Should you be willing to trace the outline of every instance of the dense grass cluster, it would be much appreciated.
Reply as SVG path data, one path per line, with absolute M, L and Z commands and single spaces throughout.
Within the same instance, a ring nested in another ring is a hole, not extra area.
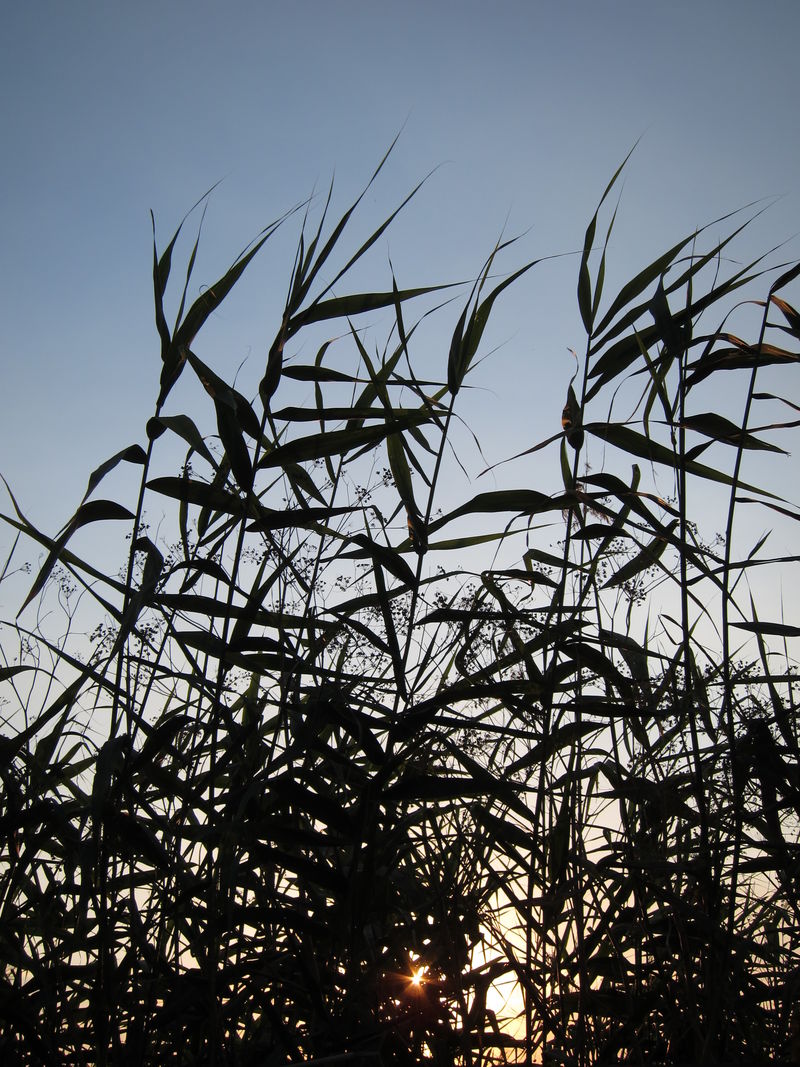
M 601 222 L 614 176 L 586 233 L 576 292 L 587 343 L 551 434 L 524 453 L 559 475 L 558 492 L 525 486 L 489 489 L 440 511 L 461 390 L 480 354 L 486 324 L 506 286 L 531 283 L 531 262 L 497 279 L 511 242 L 496 247 L 453 317 L 451 349 L 422 373 L 413 351 L 419 322 L 444 295 L 428 287 L 347 293 L 349 276 L 398 212 L 335 268 L 355 204 L 333 227 L 302 214 L 277 221 L 195 302 L 188 301 L 197 242 L 175 299 L 170 286 L 178 232 L 154 257 L 153 282 L 162 367 L 155 408 L 140 439 L 98 467 L 74 516 L 55 538 L 33 527 L 9 491 L 7 576 L 32 542 L 45 552 L 20 616 L 3 625 L 0 850 L 0 1057 L 3 1063 L 285 1065 L 303 1062 L 401 1064 L 575 1063 L 729 1063 L 789 1059 L 800 983 L 800 784 L 793 621 L 760 616 L 756 596 L 767 565 L 791 571 L 797 558 L 766 559 L 762 543 L 743 549 L 733 534 L 744 503 L 792 523 L 796 506 L 742 480 L 746 452 L 782 453 L 774 440 L 795 425 L 797 408 L 758 380 L 800 360 L 800 316 L 785 296 L 800 267 L 730 266 L 723 253 L 738 231 L 705 246 L 705 230 L 684 238 L 609 298 L 602 290 L 611 223 Z M 247 398 L 196 355 L 196 337 L 271 235 L 303 218 L 284 311 L 269 348 L 257 396 Z M 70 547 L 75 532 L 97 522 L 128 535 L 124 570 L 106 572 Z M 44 605 L 80 601 L 95 617 L 90 639 L 54 633 Z M 717 540 L 699 529 L 688 506 L 705 484 L 727 494 Z M 726 325 L 732 302 L 756 289 L 762 298 L 757 336 L 743 341 Z M 139 493 L 125 504 L 98 496 L 99 483 L 121 464 L 141 468 Z M 193 375 L 205 386 L 209 425 L 182 412 L 181 379 Z M 709 402 L 717 382 L 741 384 L 739 419 L 728 420 Z M 366 311 L 391 316 L 385 344 L 373 349 L 357 326 Z M 299 381 L 314 401 L 290 407 L 282 397 Z M 165 509 L 172 518 L 155 536 L 146 518 Z M 183 451 L 173 474 L 158 473 L 178 442 Z M 614 416 L 617 395 L 635 398 L 625 418 Z M 472 572 L 452 560 L 484 558 Z

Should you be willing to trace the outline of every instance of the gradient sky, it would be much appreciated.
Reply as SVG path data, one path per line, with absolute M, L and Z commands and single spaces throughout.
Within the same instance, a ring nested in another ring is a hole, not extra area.
M 36 1 L 5 5 L 0 46 L 0 233 L 0 466 L 30 517 L 53 533 L 72 514 L 94 465 L 142 436 L 158 390 L 159 348 L 151 310 L 151 208 L 162 247 L 188 207 L 217 180 L 206 219 L 196 286 L 214 281 L 263 225 L 336 177 L 335 203 L 341 210 L 358 193 L 398 130 L 403 130 L 391 161 L 366 199 L 354 236 L 364 236 L 428 171 L 438 168 L 370 260 L 375 289 L 390 284 L 389 255 L 401 286 L 473 277 L 500 233 L 526 233 L 505 263 L 509 269 L 531 258 L 575 251 L 609 177 L 640 137 L 628 168 L 610 258 L 608 291 L 696 227 L 757 199 L 779 197 L 736 248 L 743 259 L 788 240 L 781 259 L 799 256 L 800 156 L 797 68 L 798 0 L 673 0 L 669 3 L 597 2 L 291 0 L 213 4 L 205 0 L 125 3 Z M 557 431 L 566 384 L 574 368 L 566 349 L 584 342 L 575 300 L 577 260 L 571 255 L 536 268 L 500 306 L 488 345 L 502 346 L 480 373 L 484 451 L 493 462 Z M 290 226 L 259 264 L 251 282 L 207 325 L 199 354 L 230 380 L 238 368 L 247 386 L 258 381 L 288 277 L 297 229 Z M 429 353 L 434 372 L 443 375 L 447 348 Z

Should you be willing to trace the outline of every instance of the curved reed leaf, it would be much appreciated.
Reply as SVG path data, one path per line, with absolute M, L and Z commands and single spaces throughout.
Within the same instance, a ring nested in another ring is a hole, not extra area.
M 397 300 L 406 301 L 419 298 L 449 288 L 459 283 L 452 283 L 452 285 L 419 287 L 398 292 L 362 293 L 324 300 L 314 304 L 304 311 L 300 312 L 289 320 L 288 327 L 290 334 L 296 333 L 302 328 L 317 322 L 349 318 L 393 306 Z
M 410 586 L 416 583 L 415 574 L 403 558 L 396 550 L 378 543 L 364 534 L 353 534 L 350 539 L 364 551 L 358 555 L 365 555 L 371 557 L 376 565 L 380 564 L 395 577 L 405 584 Z
M 606 187 L 595 212 L 586 229 L 582 254 L 578 275 L 578 306 L 587 335 L 591 335 L 593 331 L 593 318 L 599 298 L 599 292 L 602 288 L 601 281 L 593 301 L 591 289 L 591 283 L 588 265 L 589 258 L 594 246 L 595 233 L 600 210 L 623 170 L 635 148 L 636 143 L 629 152 L 614 174 Z
M 257 465 L 258 469 L 281 467 L 290 463 L 300 463 L 328 457 L 343 455 L 355 449 L 373 446 L 417 421 L 421 422 L 426 420 L 427 416 L 425 412 L 415 412 L 379 426 L 362 426 L 351 429 L 339 430 L 298 438 L 276 447 L 262 456 Z
M 68 541 L 77 530 L 84 526 L 98 521 L 133 519 L 135 515 L 126 508 L 111 500 L 96 500 L 83 503 L 55 541 L 27 596 L 19 610 L 18 615 L 34 600 L 41 591 L 62 555 Z
M 725 371 L 794 363 L 800 362 L 800 353 L 793 352 L 765 343 L 753 346 L 730 334 L 721 334 L 719 339 L 730 341 L 732 345 L 707 352 L 700 359 L 689 365 L 690 373 L 685 383 L 688 390 L 719 370 Z
M 713 412 L 707 412 L 699 414 L 686 416 L 683 421 L 684 426 L 720 442 L 748 449 L 772 451 L 786 455 L 786 450 L 757 438 L 752 434 L 744 431 L 729 420 Z
M 148 437 L 154 439 L 166 430 L 171 430 L 183 439 L 190 447 L 204 458 L 210 465 L 216 469 L 217 465 L 211 453 L 208 449 L 196 425 L 189 416 L 179 414 L 172 416 L 157 416 L 148 421 L 147 429 Z
M 619 568 L 605 584 L 606 588 L 623 584 L 644 570 L 654 566 L 661 558 L 669 542 L 668 535 L 674 531 L 677 525 L 677 520 L 673 520 L 667 527 L 664 535 L 658 536 L 647 546 L 643 546 L 637 555 L 623 566 Z
M 320 383 L 335 382 L 350 383 L 354 381 L 352 375 L 332 368 L 313 365 L 302 365 L 298 364 L 284 368 L 283 374 L 286 377 L 301 381 L 311 381 Z
M 765 636 L 793 637 L 800 636 L 800 627 L 782 623 L 756 622 L 747 622 L 731 623 L 735 628 L 745 630 Z
M 584 426 L 585 431 L 616 446 L 630 454 L 675 468 L 683 465 L 688 473 L 712 481 L 731 486 L 735 484 L 742 489 L 775 499 L 781 499 L 773 494 L 742 482 L 735 483 L 731 476 L 713 468 L 678 456 L 669 448 L 623 425 L 606 423 L 591 423 Z
M 491 514 L 512 512 L 522 515 L 533 515 L 552 510 L 563 510 L 568 504 L 571 498 L 563 495 L 551 497 L 536 490 L 521 489 L 517 490 L 500 490 L 476 495 L 473 499 L 430 524 L 430 532 L 435 531 L 457 518 L 470 514 Z
M 787 302 L 773 294 L 771 298 L 772 303 L 780 309 L 789 324 L 788 330 L 786 327 L 780 327 L 799 340 L 800 338 L 800 313 Z
M 83 502 L 89 497 L 101 480 L 122 461 L 144 466 L 147 457 L 141 446 L 135 444 L 121 450 L 94 470 L 90 477 L 84 494 Z
M 240 497 L 207 483 L 183 477 L 166 476 L 150 480 L 145 486 L 152 491 L 188 503 L 235 515 L 242 514 L 244 510 L 244 505 Z
M 21 664 L 19 665 L 0 667 L 0 681 L 4 681 L 9 679 L 20 673 L 36 669 L 32 664 Z

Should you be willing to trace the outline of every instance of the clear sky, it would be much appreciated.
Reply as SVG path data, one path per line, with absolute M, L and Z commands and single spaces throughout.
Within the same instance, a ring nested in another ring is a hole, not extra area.
M 610 278 L 625 279 L 695 227 L 758 198 L 780 197 L 738 248 L 744 258 L 790 238 L 800 229 L 800 141 L 797 70 L 798 0 L 672 0 L 668 3 L 580 0 L 460 0 L 323 0 L 75 2 L 7 3 L 0 38 L 0 370 L 0 467 L 31 517 L 53 533 L 73 512 L 93 466 L 141 436 L 155 399 L 160 362 L 152 311 L 150 208 L 154 211 L 162 245 L 193 201 L 219 179 L 207 217 L 196 285 L 213 282 L 264 224 L 335 177 L 340 209 L 358 192 L 397 131 L 404 128 L 392 160 L 364 204 L 362 235 L 433 168 L 438 168 L 371 259 L 376 289 L 387 283 L 389 255 L 402 286 L 472 277 L 500 233 L 527 233 L 507 263 L 576 250 L 607 180 L 639 137 L 627 174 L 611 257 Z M 566 346 L 581 349 L 583 339 L 575 301 L 577 259 L 570 257 L 537 268 L 499 308 L 491 342 L 502 346 L 477 382 L 485 389 L 481 410 L 498 434 L 482 443 L 492 461 L 557 431 L 566 383 L 573 370 Z M 285 287 L 297 230 L 291 227 L 237 301 L 225 306 L 205 332 L 201 356 L 229 380 L 243 362 L 242 381 L 257 383 Z M 443 374 L 447 349 L 429 354 L 437 373 Z M 796 237 L 783 258 L 800 255 Z

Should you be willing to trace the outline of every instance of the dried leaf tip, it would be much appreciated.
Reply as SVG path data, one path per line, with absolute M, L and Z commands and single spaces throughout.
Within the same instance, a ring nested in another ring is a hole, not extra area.
M 566 403 L 562 411 L 561 423 L 568 442 L 574 450 L 579 451 L 583 445 L 584 435 L 580 408 L 573 387 L 569 384 Z

